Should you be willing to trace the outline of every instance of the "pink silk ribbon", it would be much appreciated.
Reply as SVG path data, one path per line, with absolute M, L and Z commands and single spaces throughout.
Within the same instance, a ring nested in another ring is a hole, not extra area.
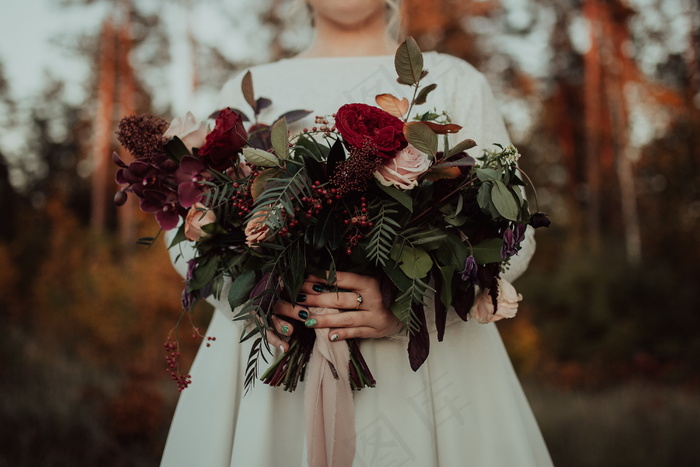
M 349 380 L 349 349 L 345 341 L 331 342 L 328 337 L 328 328 L 316 329 L 316 337 L 314 347 L 306 371 L 305 407 L 306 419 L 307 450 L 309 467 L 348 467 L 352 465 L 355 451 L 355 432 L 353 396 Z M 339 313 L 337 309 L 310 307 L 311 314 Z

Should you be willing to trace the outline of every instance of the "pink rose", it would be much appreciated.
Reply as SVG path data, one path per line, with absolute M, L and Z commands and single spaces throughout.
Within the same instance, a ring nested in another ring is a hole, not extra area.
M 505 280 L 499 278 L 498 283 L 499 292 L 497 299 L 497 309 L 494 315 L 494 306 L 488 289 L 478 296 L 474 305 L 470 313 L 479 323 L 484 324 L 497 321 L 506 318 L 512 318 L 516 315 L 518 307 L 518 302 L 522 300 L 522 295 L 518 293 L 511 283 Z
M 188 211 L 184 225 L 184 233 L 186 238 L 191 241 L 197 241 L 209 237 L 210 235 L 202 230 L 203 226 L 216 222 L 216 216 L 213 211 L 209 209 L 201 203 L 197 203 Z
M 409 144 L 406 148 L 397 153 L 395 158 L 385 160 L 378 170 L 374 174 L 381 184 L 388 186 L 393 185 L 400 189 L 406 190 L 414 188 L 418 183 L 417 178 L 428 170 L 431 164 L 430 157 Z
M 190 153 L 192 153 L 192 147 L 199 148 L 204 145 L 207 133 L 206 127 L 204 123 L 196 121 L 194 115 L 188 111 L 184 119 L 177 117 L 173 119 L 169 127 L 166 131 L 163 136 L 167 139 L 177 136 L 184 144 Z

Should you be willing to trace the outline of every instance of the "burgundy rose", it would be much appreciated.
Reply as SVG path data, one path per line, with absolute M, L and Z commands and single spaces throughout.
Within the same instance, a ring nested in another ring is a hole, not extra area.
M 398 118 L 376 107 L 364 104 L 345 104 L 337 111 L 335 119 L 336 127 L 347 144 L 355 147 L 362 148 L 368 143 L 375 147 L 381 157 L 389 159 L 394 157 L 397 151 L 407 147 L 407 142 L 403 134 L 403 122 Z
M 199 150 L 198 154 L 208 166 L 221 171 L 225 170 L 238 160 L 237 156 L 241 151 L 246 142 L 247 134 L 240 116 L 237 112 L 229 108 L 227 108 L 219 112 L 213 131 L 206 136 L 206 142 Z

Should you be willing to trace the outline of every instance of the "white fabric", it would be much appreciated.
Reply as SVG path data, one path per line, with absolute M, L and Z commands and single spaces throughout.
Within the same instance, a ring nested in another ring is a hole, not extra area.
M 405 342 L 391 339 L 368 339 L 361 343 L 362 352 L 377 381 L 377 387 L 354 393 L 357 442 L 354 467 L 551 466 L 551 461 L 537 425 L 514 372 L 495 325 L 451 319 L 441 344 L 432 331 L 428 361 L 415 373 L 409 367 Z M 228 304 L 214 302 L 217 308 L 207 333 L 217 338 L 211 347 L 201 347 L 191 370 L 192 384 L 182 392 L 172 423 L 161 466 L 249 467 L 306 466 L 303 383 L 293 394 L 259 383 L 244 398 L 243 382 L 250 341 L 240 345 L 240 324 L 232 322 Z M 259 121 L 271 124 L 285 111 L 306 108 L 318 115 L 332 115 L 343 103 L 360 102 L 373 104 L 374 95 L 387 92 L 410 99 L 409 88 L 396 83 L 392 57 L 373 57 L 292 59 L 252 68 L 256 97 L 269 97 L 274 104 L 260 114 Z M 510 142 L 486 79 L 466 62 L 444 54 L 426 53 L 425 66 L 430 72 L 426 81 L 439 84 L 426 103 L 411 113 L 436 109 L 449 111 L 453 121 L 464 127 L 456 139 L 472 138 L 481 146 L 496 143 L 506 144 Z M 535 248 L 530 228 L 522 249 L 513 260 L 505 278 L 512 282 L 525 270 Z M 240 93 L 240 75 L 224 87 L 221 104 L 236 107 L 252 116 Z M 193 255 L 190 246 L 171 250 L 177 269 L 184 275 L 185 259 Z M 312 116 L 291 127 L 292 132 L 314 125 Z

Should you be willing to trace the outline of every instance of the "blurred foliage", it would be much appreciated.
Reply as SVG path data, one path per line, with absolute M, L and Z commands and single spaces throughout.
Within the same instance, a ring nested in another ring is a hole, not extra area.
M 518 318 L 498 324 L 517 370 L 540 389 L 528 393 L 559 465 L 694 465 L 698 459 L 679 451 L 697 425 L 698 402 L 685 391 L 698 388 L 700 287 L 695 284 L 700 252 L 694 240 L 700 227 L 699 113 L 697 75 L 673 28 L 664 25 L 678 16 L 659 0 L 633 1 L 629 49 L 649 86 L 664 83 L 665 96 L 680 96 L 682 106 L 662 102 L 633 110 L 650 121 L 633 167 L 642 249 L 641 261 L 630 261 L 625 249 L 625 223 L 620 213 L 621 194 L 613 158 L 603 164 L 601 199 L 601 241 L 597 251 L 587 244 L 588 187 L 586 183 L 584 61 L 580 45 L 575 42 L 583 2 L 574 0 L 500 1 L 406 0 L 408 31 L 425 47 L 467 58 L 489 77 L 523 158 L 521 163 L 539 189 L 539 208 L 550 213 L 554 226 L 537 232 L 538 250 L 527 274 L 515 284 L 525 297 Z M 90 233 L 89 161 L 96 104 L 95 76 L 91 76 L 85 103 L 69 104 L 61 82 L 52 79 L 28 106 L 22 154 L 0 154 L 0 200 L 3 206 L 0 251 L 0 343 L 1 413 L 4 425 L 0 441 L 0 465 L 75 465 L 77 445 L 82 465 L 155 465 L 160 454 L 177 393 L 165 372 L 161 343 L 180 315 L 181 278 L 174 272 L 161 241 L 149 250 L 122 245 L 117 238 L 117 216 L 112 210 L 105 234 Z M 138 111 L 152 111 L 153 82 L 165 79 L 168 43 L 163 24 L 152 12 L 134 13 L 135 67 L 145 78 L 138 82 Z M 262 37 L 275 39 L 269 57 L 294 54 L 281 31 L 279 2 L 270 0 L 270 11 L 259 5 L 244 14 L 230 13 L 240 5 L 209 1 L 238 27 L 264 30 Z M 219 86 L 232 69 L 267 58 L 260 52 L 236 61 L 221 47 L 195 39 L 194 49 L 199 51 L 200 85 Z M 0 129 L 17 129 L 16 107 L 0 65 Z M 527 53 L 507 45 L 541 42 L 546 69 L 535 76 L 527 70 Z M 95 36 L 61 39 L 90 63 L 96 63 Z M 635 389 L 622 393 L 608 387 L 637 380 L 640 387 L 670 385 L 676 389 Z M 141 235 L 154 235 L 158 226 L 146 216 L 138 216 L 137 229 Z M 610 435 L 589 440 L 578 434 L 598 431 L 601 425 L 610 426 Z M 184 366 L 188 365 L 198 343 L 186 338 Z M 96 2 L 85 0 L 63 0 L 71 8 Z M 634 447 L 641 438 L 658 440 L 641 450 Z M 211 310 L 198 310 L 199 324 L 206 324 Z

